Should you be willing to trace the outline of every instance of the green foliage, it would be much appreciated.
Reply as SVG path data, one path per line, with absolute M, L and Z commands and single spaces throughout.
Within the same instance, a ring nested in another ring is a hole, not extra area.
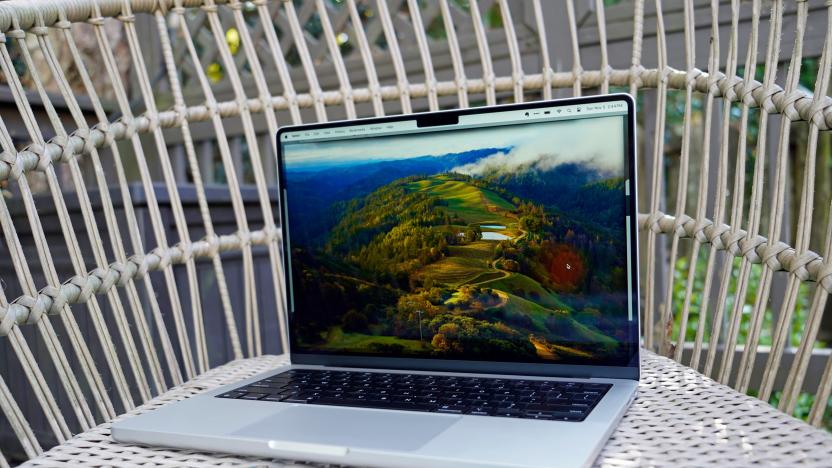
M 689 317 L 685 333 L 686 340 L 693 340 L 701 317 L 701 307 L 709 248 L 702 248 L 695 267 L 694 281 L 690 303 Z M 742 315 L 736 344 L 746 343 L 750 328 L 751 317 L 761 283 L 762 265 L 752 263 L 748 276 L 745 299 L 741 311 Z M 677 259 L 674 270 L 673 296 L 674 306 L 678 312 L 674 315 L 673 336 L 678 336 L 681 319 L 681 307 L 684 302 L 689 272 L 689 257 L 683 256 Z M 801 284 L 793 314 L 788 346 L 799 346 L 803 331 L 803 325 L 807 321 L 811 298 L 809 285 Z M 742 259 L 733 258 L 732 275 L 725 303 L 722 329 L 724 334 L 727 327 L 727 323 L 733 310 Z M 759 346 L 770 346 L 772 341 L 773 321 L 773 310 L 767 305 L 764 315 L 764 320 L 760 331 Z M 706 324 L 703 340 L 706 342 L 711 338 L 709 333 L 714 325 Z M 707 315 L 712 318 L 714 309 L 719 305 L 709 300 Z M 715 270 L 711 273 L 718 282 L 720 271 Z M 822 342 L 815 346 L 825 346 Z
M 694 339 L 701 315 L 701 303 L 709 249 L 701 249 L 696 263 L 690 310 L 690 316 L 686 330 L 686 339 L 690 341 Z M 762 266 L 752 264 L 747 285 L 747 294 L 743 305 L 741 323 L 736 344 L 745 344 L 749 333 L 750 321 L 757 292 L 760 288 Z M 801 284 L 794 310 L 788 345 L 795 347 L 800 345 L 804 325 L 807 319 L 810 306 L 810 292 L 808 284 Z M 673 299 L 679 311 L 684 300 L 689 268 L 688 257 L 680 257 L 675 264 L 674 275 Z M 732 268 L 732 277 L 728 292 L 722 329 L 724 333 L 736 296 L 736 287 L 739 274 L 741 260 L 735 257 Z M 798 398 L 796 407 L 792 415 L 806 421 L 814 401 L 814 395 L 802 392 Z M 773 311 L 767 306 L 759 340 L 759 346 L 771 346 L 773 323 Z M 829 399 L 823 420 L 823 427 L 832 431 L 832 399 Z M 681 317 L 681 313 L 676 313 L 673 328 L 673 337 L 678 336 Z M 770 405 L 777 406 L 782 395 L 781 391 L 774 392 L 769 400 Z M 703 340 L 707 342 L 710 337 L 709 332 L 714 324 L 708 324 Z M 708 307 L 708 317 L 712 316 L 715 304 L 711 302 Z M 817 341 L 815 347 L 826 347 L 825 343 Z M 756 396 L 756 390 L 749 390 L 749 395 Z M 719 271 L 714 271 L 712 275 L 718 275 Z
M 484 16 L 485 22 L 488 28 L 495 29 L 503 27 L 503 21 L 502 12 L 499 3 L 494 3 L 487 11 Z
M 798 419 L 808 422 L 808 418 L 815 401 L 815 395 L 807 393 L 799 393 L 794 410 L 791 415 Z M 832 432 L 832 399 L 829 399 L 826 406 L 821 422 L 821 427 L 828 431 Z M 783 391 L 774 391 L 767 402 L 774 407 L 778 406 L 783 395 Z M 747 394 L 754 397 L 758 396 L 757 390 L 749 390 Z
M 464 233 L 464 240 L 469 243 L 476 242 L 482 238 L 482 231 L 479 225 L 475 224 L 470 224 Z
M 805 57 L 802 61 L 799 80 L 800 86 L 804 87 L 810 91 L 814 89 L 819 69 L 819 59 L 816 57 Z
M 473 353 L 482 358 L 500 358 L 504 359 L 509 356 L 535 355 L 535 349 L 528 340 L 527 335 L 518 331 L 499 322 L 492 322 L 469 316 L 442 314 L 429 321 L 427 326 L 433 335 L 432 342 L 438 353 L 460 352 Z

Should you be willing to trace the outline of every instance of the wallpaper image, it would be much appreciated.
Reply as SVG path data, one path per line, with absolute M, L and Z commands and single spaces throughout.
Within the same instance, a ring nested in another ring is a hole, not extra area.
M 624 180 L 626 155 L 624 116 L 599 118 L 348 140 L 285 144 L 284 151 L 291 258 L 294 345 L 304 352 L 527 362 L 604 363 L 627 359 L 628 297 Z

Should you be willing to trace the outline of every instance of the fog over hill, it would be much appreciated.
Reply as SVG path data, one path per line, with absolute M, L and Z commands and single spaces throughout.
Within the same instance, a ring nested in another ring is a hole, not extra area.
M 555 169 L 565 164 L 584 167 L 595 174 L 595 179 L 608 178 L 619 176 L 618 172 L 607 168 L 604 159 L 596 155 L 585 157 L 571 157 L 558 153 L 537 153 L 535 149 L 521 146 L 506 152 L 498 152 L 474 162 L 455 167 L 451 171 L 476 177 L 482 177 L 508 175 L 516 175 L 530 171 L 547 172 Z
M 546 172 L 564 164 L 572 164 L 582 166 L 597 173 L 598 178 L 620 177 L 623 173 L 624 158 L 623 127 L 619 118 L 600 118 L 535 125 L 535 135 L 528 135 L 517 143 L 508 151 L 501 151 L 476 161 L 455 167 L 452 171 L 473 176 L 496 176 L 533 171 Z M 529 131 L 521 128 L 518 133 L 524 134 Z

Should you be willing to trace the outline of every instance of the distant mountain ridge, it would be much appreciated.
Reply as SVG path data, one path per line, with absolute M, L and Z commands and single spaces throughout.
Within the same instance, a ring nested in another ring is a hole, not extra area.
M 354 181 L 364 178 L 371 177 L 374 172 L 394 170 L 405 176 L 423 171 L 427 173 L 446 172 L 454 167 L 475 162 L 487 156 L 500 152 L 509 152 L 513 147 L 494 147 L 437 155 L 426 155 L 401 159 L 388 159 L 376 161 L 365 161 L 352 164 L 336 164 L 313 166 L 287 167 L 287 172 L 299 180 L 311 177 L 317 177 L 324 171 L 330 176 L 337 176 L 344 181 Z M 401 177 L 394 177 L 391 181 Z M 343 176 L 352 176 L 347 179 Z

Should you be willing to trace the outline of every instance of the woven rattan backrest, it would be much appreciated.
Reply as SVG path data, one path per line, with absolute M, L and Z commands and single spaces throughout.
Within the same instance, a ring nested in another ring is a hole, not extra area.
M 0 283 L 0 338 L 9 358 L 0 379 L 0 411 L 18 443 L 0 444 L 0 461 L 36 456 L 45 448 L 130 409 L 224 360 L 286 349 L 272 137 L 279 125 L 628 90 L 639 101 L 643 308 L 644 344 L 742 391 L 754 390 L 765 401 L 778 391 L 780 408 L 791 413 L 803 391 L 817 396 L 808 420 L 821 425 L 832 387 L 832 359 L 821 372 L 809 373 L 832 279 L 829 199 L 832 105 L 828 87 L 832 65 L 832 1 L 530 1 L 419 1 L 113 0 L 12 0 L 0 3 L 0 71 L 9 92 L 0 115 L 0 254 L 9 266 Z M 802 80 L 812 59 L 811 90 Z M 221 326 L 221 337 L 208 331 L 212 323 Z

